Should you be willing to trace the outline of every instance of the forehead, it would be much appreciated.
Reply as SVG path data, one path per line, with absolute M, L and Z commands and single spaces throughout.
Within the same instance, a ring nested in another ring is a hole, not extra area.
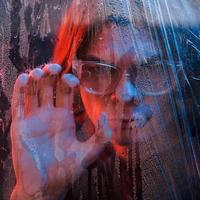
M 103 25 L 102 29 L 101 30 L 92 41 L 88 50 L 87 49 L 87 54 L 101 59 L 106 61 L 110 63 L 117 63 L 124 57 L 131 56 L 135 61 L 139 62 L 143 61 L 147 58 L 149 58 L 153 56 L 157 56 L 158 52 L 158 51 L 153 41 L 149 35 L 148 34 L 147 30 L 138 29 L 134 28 L 131 24 L 124 26 L 118 26 L 114 25 L 110 24 L 112 25 Z

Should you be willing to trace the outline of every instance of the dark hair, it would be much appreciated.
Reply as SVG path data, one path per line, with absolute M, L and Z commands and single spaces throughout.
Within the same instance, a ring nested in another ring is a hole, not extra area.
M 108 19 L 101 20 L 97 20 L 91 24 L 83 24 L 81 21 L 85 14 L 82 10 L 78 11 L 78 23 L 74 24 L 74 19 L 76 19 L 76 13 L 74 9 L 69 9 L 67 13 L 66 18 L 59 31 L 58 42 L 55 49 L 54 53 L 55 57 L 54 57 L 53 61 L 58 63 L 66 67 L 70 68 L 70 59 L 74 58 L 75 54 L 78 58 L 82 58 L 89 48 L 92 42 L 96 36 L 102 29 L 103 25 L 109 25 L 113 24 L 117 26 L 126 26 L 131 22 L 127 19 L 121 16 L 111 15 L 106 18 Z M 190 52 L 187 47 L 188 46 L 186 38 L 192 35 L 188 30 L 192 28 L 186 27 L 179 28 L 171 24 L 166 25 L 152 24 L 146 28 L 142 25 L 143 28 L 148 30 L 149 34 L 151 34 L 151 38 L 156 44 L 160 51 L 162 58 L 169 61 L 181 62 L 182 65 L 186 73 L 183 75 L 186 76 L 182 79 L 186 80 L 182 84 L 183 91 L 181 91 L 183 95 L 181 100 L 183 104 L 187 95 L 192 92 L 192 86 L 188 80 L 189 78 L 187 72 L 188 65 L 192 66 L 196 66 L 200 59 L 191 60 Z M 197 69 L 194 67 L 189 67 L 196 71 Z M 197 112 L 199 117 L 199 106 Z M 189 36 L 185 35 L 188 31 Z M 187 85 L 188 90 L 185 90 L 186 86 Z M 197 39 L 193 38 L 192 42 Z M 200 105 L 200 103 L 197 104 Z
M 79 58 L 79 59 L 84 57 L 84 55 L 90 47 L 91 42 L 93 41 L 97 34 L 101 32 L 103 25 L 108 26 L 112 24 L 112 25 L 121 26 L 126 26 L 130 24 L 130 20 L 124 17 L 120 16 L 109 15 L 106 20 L 102 21 L 99 20 L 89 26 L 79 47 L 76 54 L 77 58 Z

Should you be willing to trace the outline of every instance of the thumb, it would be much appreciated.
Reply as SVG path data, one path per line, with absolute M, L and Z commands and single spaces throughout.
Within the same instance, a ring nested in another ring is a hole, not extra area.
M 105 112 L 101 112 L 99 116 L 99 118 L 97 122 L 96 128 L 97 136 L 98 137 L 102 140 L 104 140 L 106 143 L 106 141 L 110 141 L 112 138 L 113 131 L 112 130 L 109 124 L 109 121 L 107 116 Z
M 96 134 L 94 135 L 88 140 L 84 143 L 85 150 L 87 150 L 87 153 L 82 162 L 82 166 L 85 168 L 89 167 L 92 164 L 98 159 L 100 155 L 107 147 L 111 145 L 110 140 L 111 142 L 112 134 L 112 130 L 110 126 L 109 125 L 107 116 L 105 113 L 101 113 L 98 120 L 96 130 Z

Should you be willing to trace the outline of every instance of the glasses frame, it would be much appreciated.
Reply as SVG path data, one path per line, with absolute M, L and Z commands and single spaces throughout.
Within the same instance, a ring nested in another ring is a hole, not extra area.
M 81 84 L 81 70 L 83 65 L 88 63 L 92 64 L 96 64 L 106 67 L 106 66 L 113 69 L 117 70 L 119 73 L 120 75 L 122 70 L 121 69 L 109 64 L 104 63 L 96 61 L 80 60 L 73 60 L 72 63 L 72 71 L 80 80 L 80 86 L 84 88 L 87 92 L 91 92 L 88 90 L 90 89 L 82 85 Z M 113 90 L 112 91 L 104 92 L 105 93 L 97 92 L 93 92 L 93 94 L 98 95 L 104 96 L 110 94 L 112 94 L 114 92 L 115 88 L 115 86 L 112 86 Z M 119 77 L 119 79 L 116 83 L 115 85 L 117 85 L 120 79 Z
M 105 93 L 95 92 L 93 92 L 93 94 L 98 95 L 104 96 L 105 95 L 111 94 L 115 91 L 115 87 L 119 82 L 121 80 L 122 74 L 122 70 L 118 67 L 116 67 L 112 65 L 96 61 L 81 60 L 77 59 L 72 61 L 72 71 L 81 81 L 81 76 L 79 72 L 79 71 L 84 64 L 89 63 L 93 63 L 98 64 L 103 66 L 107 66 L 114 69 L 118 71 L 121 75 L 118 81 L 116 81 L 116 85 L 112 86 L 113 90 Z M 141 91 L 141 93 L 145 96 L 160 96 L 165 94 L 171 91 L 172 88 L 170 87 L 162 91 L 154 92 Z M 160 61 L 162 62 L 156 63 L 151 63 L 145 64 L 140 66 L 140 67 L 144 67 L 146 65 L 146 66 L 150 65 L 154 65 L 158 64 L 171 66 L 172 64 L 165 60 Z M 88 88 L 80 84 L 80 86 L 84 88 L 87 92 L 90 92 Z M 176 64 L 174 65 L 179 68 L 176 70 L 179 71 L 178 69 L 180 69 L 180 65 L 179 67 L 178 64 Z

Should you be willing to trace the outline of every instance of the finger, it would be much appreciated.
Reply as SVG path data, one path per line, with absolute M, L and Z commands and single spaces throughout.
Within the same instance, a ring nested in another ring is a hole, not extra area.
M 106 147 L 107 147 L 111 144 L 109 143 L 105 143 L 99 144 L 101 143 L 97 143 L 88 151 L 87 152 L 87 153 L 83 160 L 82 160 L 81 164 L 83 168 L 87 168 L 92 165 L 94 165 L 99 158 L 101 154 L 105 151 Z M 88 144 L 84 144 L 87 145 L 88 147 Z
M 106 114 L 107 113 L 101 112 L 103 113 L 100 113 L 99 119 L 97 123 L 97 133 L 98 137 L 102 138 L 101 139 L 110 141 L 112 138 L 112 134 L 113 136 L 112 130 L 109 124 L 108 118 Z
M 43 68 L 44 74 L 45 75 L 41 78 L 40 82 L 39 95 L 39 103 L 41 107 L 53 107 L 54 103 L 53 99 L 54 93 L 54 88 L 56 80 L 58 76 L 58 75 L 62 69 L 60 65 L 56 64 L 48 64 Z
M 25 110 L 25 89 L 27 85 L 29 78 L 28 74 L 24 73 L 20 75 L 19 75 L 15 83 L 13 92 L 11 108 L 12 110 L 12 118 L 15 119 L 22 119 L 24 118 Z
M 73 98 L 73 88 L 77 87 L 80 83 L 79 79 L 75 76 L 72 74 L 63 74 L 61 78 L 57 83 L 56 92 L 56 107 L 60 107 L 70 109 L 68 110 L 72 110 Z
M 96 134 L 92 137 L 95 137 L 95 141 L 93 141 L 93 138 L 90 139 L 83 144 L 83 149 L 84 147 L 86 152 L 87 150 L 87 154 L 85 157 L 82 162 L 82 166 L 85 168 L 86 168 L 95 162 L 101 154 L 103 151 L 104 153 L 105 148 L 111 145 L 112 134 L 112 130 L 109 124 L 107 115 L 103 112 L 102 112 L 99 117 L 99 119 L 97 123 L 96 132 Z
M 108 142 L 109 141 L 101 140 L 97 139 L 95 135 L 93 135 L 89 140 L 84 143 L 82 148 L 85 148 L 85 157 L 84 155 L 81 164 L 83 168 L 87 168 L 92 165 L 94 165 L 101 155 L 105 156 L 104 152 L 105 153 L 107 154 L 111 152 L 112 143 Z M 94 142 L 94 144 L 93 145 L 90 143 Z M 93 141 L 94 139 L 95 138 L 95 141 Z M 93 136 L 94 138 L 92 138 Z M 107 151 L 108 150 L 110 151 Z
M 136 128 L 142 128 L 152 116 L 153 114 L 153 113 L 149 105 L 143 104 L 140 105 L 136 107 L 135 108 L 133 111 L 132 116 L 134 120 Z
M 26 95 L 25 102 L 25 115 L 27 115 L 33 112 L 39 107 L 38 96 L 38 88 L 39 82 L 43 75 L 44 75 L 44 71 L 43 70 L 39 68 L 36 68 L 30 72 L 29 76 L 29 80 L 27 85 L 26 92 L 25 97 Z

